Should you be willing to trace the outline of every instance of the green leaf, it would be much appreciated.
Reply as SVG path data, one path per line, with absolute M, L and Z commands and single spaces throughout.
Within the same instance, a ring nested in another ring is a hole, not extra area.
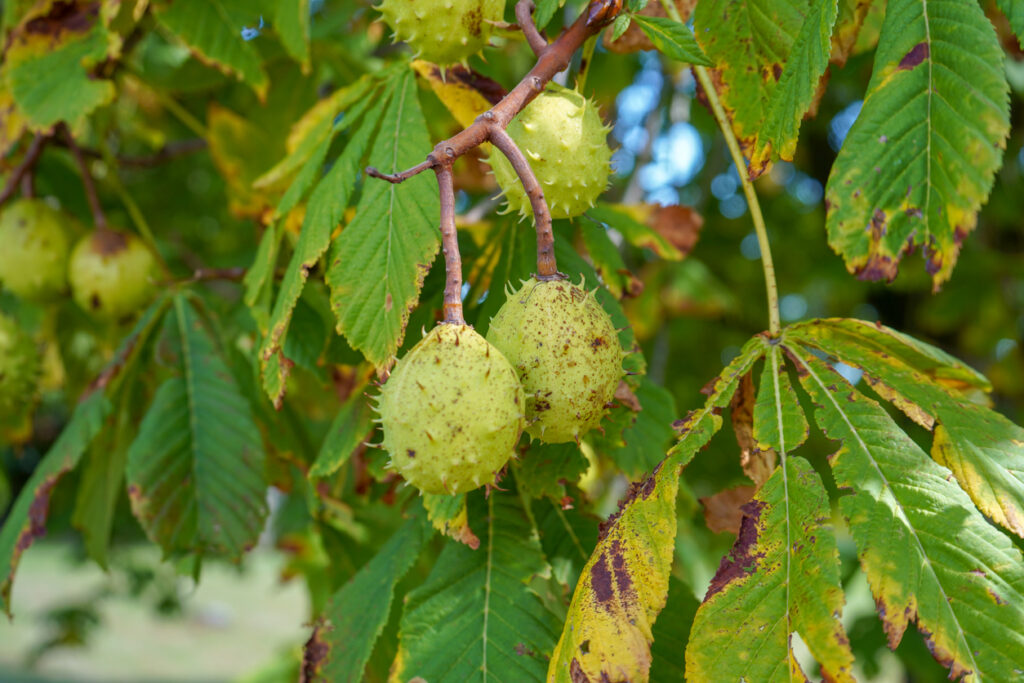
M 474 550 L 479 548 L 480 540 L 473 532 L 469 524 L 466 493 L 456 495 L 434 494 L 423 494 L 423 505 L 434 529 L 446 536 L 466 545 Z
M 339 322 L 338 330 L 376 366 L 388 365 L 401 344 L 410 312 L 417 302 L 420 288 L 439 247 L 439 202 L 435 181 L 423 173 L 397 185 L 378 179 L 367 179 L 353 220 L 334 243 L 327 279 L 331 289 L 331 303 Z M 370 162 L 384 172 L 395 172 L 415 165 L 424 159 L 431 148 L 412 70 L 403 70 L 395 80 L 395 93 L 388 105 L 370 155 Z
M 676 405 L 672 394 L 645 376 L 640 379 L 635 394 L 641 408 L 630 425 L 622 433 L 623 446 L 607 453 L 627 476 L 636 477 L 652 469 L 662 458 L 674 435 L 672 424 L 677 417 Z
M 481 492 L 469 494 L 470 518 L 479 521 L 480 547 L 477 551 L 459 543 L 447 542 L 425 583 L 408 594 L 401 622 L 399 652 L 393 667 L 392 679 L 406 681 L 417 676 L 434 683 L 449 681 L 510 681 L 539 680 L 544 674 L 546 660 L 557 636 L 557 621 L 526 584 L 533 578 L 549 571 L 539 543 L 518 495 L 492 491 L 485 501 Z
M 1020 0 L 996 0 L 996 4 L 1006 17 L 1014 34 L 1018 39 L 1019 44 L 1024 45 L 1024 1 Z
M 700 603 L 694 596 L 688 586 L 674 576 L 670 576 L 667 602 L 652 630 L 653 638 L 651 649 L 652 659 L 649 682 L 654 683 L 674 683 L 685 680 L 685 664 L 684 655 L 690 635 L 691 625 Z
M 549 497 L 555 503 L 562 503 L 567 495 L 566 486 L 576 484 L 589 467 L 589 463 L 576 443 L 546 444 L 538 440 L 531 443 L 529 448 L 513 465 L 520 491 L 529 498 Z
M 93 20 L 70 26 L 40 16 L 37 23 L 47 28 L 43 32 L 22 30 L 12 35 L 12 42 L 5 52 L 2 79 L 32 129 L 43 130 L 65 121 L 73 128 L 79 128 L 87 115 L 97 108 L 112 101 L 115 95 L 115 85 L 109 80 L 91 76 L 91 68 L 113 54 L 111 45 L 120 42 L 111 36 L 101 22 Z
M 537 27 L 542 30 L 544 29 L 554 16 L 557 11 L 564 5 L 565 0 L 537 0 L 536 4 L 536 8 L 533 15 L 533 19 Z
M 750 163 L 754 167 L 766 166 L 774 154 L 784 160 L 792 161 L 795 152 L 802 119 L 812 105 L 821 79 L 828 65 L 831 51 L 831 34 L 837 15 L 837 0 L 811 0 L 811 5 L 805 17 L 787 58 L 777 85 L 769 99 L 763 128 L 757 135 Z
M 175 296 L 166 329 L 167 340 L 176 353 L 179 376 L 164 381 L 157 391 L 130 448 L 126 473 L 133 512 L 149 537 L 169 555 L 183 552 L 224 554 L 235 559 L 255 544 L 267 515 L 263 444 L 249 406 L 185 295 Z
M 829 460 L 838 486 L 851 494 L 840 498 L 839 505 L 858 548 L 859 558 L 876 601 L 891 648 L 897 647 L 909 622 L 915 620 L 935 658 L 950 671 L 950 678 L 969 676 L 971 680 L 1000 679 L 1011 671 L 1024 669 L 1024 559 L 1012 542 L 979 514 L 967 496 L 950 478 L 946 469 L 934 463 L 876 402 L 861 395 L 811 352 L 795 344 L 787 343 L 804 387 L 816 405 L 815 420 L 829 438 L 840 441 L 841 447 Z
M 349 459 L 352 454 L 369 435 L 372 427 L 372 411 L 360 387 L 356 387 L 341 407 L 331 424 L 317 457 L 309 471 L 309 478 L 322 478 L 330 476 L 339 470 Z
M 646 680 L 651 661 L 650 646 L 653 625 L 666 600 L 676 532 L 676 499 L 681 471 L 697 452 L 706 445 L 722 425 L 721 411 L 728 404 L 741 378 L 763 353 L 763 342 L 757 337 L 750 341 L 715 381 L 705 405 L 678 423 L 679 441 L 654 471 L 642 481 L 634 483 L 615 514 L 605 524 L 597 545 L 585 567 L 575 590 L 563 631 L 548 668 L 548 680 L 555 682 L 581 680 L 580 674 L 591 680 Z
M 632 17 L 634 22 L 647 35 L 653 45 L 661 52 L 671 58 L 679 61 L 698 65 L 709 66 L 713 64 L 702 51 L 693 34 L 686 26 L 670 18 L 649 16 L 636 14 Z
M 309 71 L 310 61 L 309 38 L 310 27 L 309 22 L 309 0 L 277 0 L 275 8 L 275 27 L 282 44 L 290 56 L 302 65 L 304 72 Z
M 721 103 L 731 122 L 734 133 L 745 155 L 750 158 L 762 129 L 780 76 L 803 24 L 809 0 L 700 0 L 694 12 L 695 34 L 702 50 L 716 66 L 710 71 Z M 750 177 L 757 177 L 767 169 L 767 164 L 759 166 L 750 165 Z
M 621 13 L 614 21 L 612 28 L 612 41 L 618 40 L 628 29 L 632 20 L 632 14 L 628 13 Z
M 964 238 L 975 228 L 977 211 L 990 192 L 1009 133 L 1008 89 L 1003 67 L 1003 58 L 995 31 L 976 2 L 969 0 L 894 0 L 888 4 L 868 92 L 862 108 L 835 161 L 826 187 L 827 229 L 830 246 L 843 257 L 849 271 L 866 280 L 891 280 L 896 277 L 901 257 L 915 247 L 922 246 L 935 289 L 949 279 Z
M 364 669 L 377 639 L 387 623 L 396 585 L 411 567 L 432 534 L 425 515 L 417 510 L 344 587 L 333 595 L 305 648 L 303 666 L 303 681 L 319 680 L 337 682 L 362 680 Z
M 659 258 L 675 261 L 682 260 L 684 255 L 670 242 L 662 235 L 646 224 L 635 218 L 624 210 L 630 207 L 621 207 L 599 201 L 596 206 L 592 207 L 586 212 L 586 216 L 618 231 L 631 244 L 640 248 L 647 248 L 654 252 Z
M 597 542 L 598 530 L 598 519 L 587 515 L 575 508 L 563 509 L 557 502 L 542 499 L 532 502 L 531 507 L 536 523 L 544 553 L 552 568 L 553 577 L 570 591 L 576 586 L 581 572 Z
M 617 299 L 621 299 L 625 296 L 636 296 L 642 289 L 643 285 L 627 267 L 622 258 L 617 246 L 612 242 L 604 228 L 599 224 L 584 222 L 580 226 L 584 244 L 597 272 L 608 289 Z
M 202 60 L 215 66 L 226 74 L 233 76 L 252 87 L 261 100 L 265 96 L 270 83 L 263 68 L 259 54 L 255 47 L 240 36 L 243 25 L 235 20 L 222 0 L 163 0 L 153 5 L 154 14 L 161 25 L 180 39 Z
M 776 345 L 769 348 L 766 355 L 753 415 L 753 436 L 763 447 L 767 447 L 781 453 L 790 453 L 804 443 L 808 434 L 808 424 L 795 392 L 791 384 L 782 359 L 781 349 Z
M 85 397 L 76 407 L 70 419 L 56 441 L 36 467 L 32 475 L 21 491 L 0 530 L 0 601 L 6 614 L 11 615 L 10 592 L 15 573 L 22 554 L 35 540 L 45 534 L 45 524 L 51 496 L 55 487 L 63 476 L 75 468 L 89 444 L 101 429 L 110 406 L 102 391 L 96 391 Z
M 735 544 L 723 560 L 694 619 L 686 659 L 687 674 L 695 680 L 748 680 L 753 681 L 806 680 L 791 647 L 792 635 L 797 632 L 821 666 L 825 680 L 852 681 L 853 656 L 839 616 L 844 602 L 839 573 L 839 557 L 834 535 L 828 521 L 831 516 L 828 495 L 817 473 L 805 459 L 788 455 L 782 450 L 783 463 L 761 488 L 753 500 L 743 505 L 744 518 Z
M 339 223 L 354 191 L 360 165 L 368 147 L 380 116 L 389 102 L 390 92 L 379 99 L 367 99 L 363 105 L 356 104 L 342 122 L 346 126 L 362 121 L 342 153 L 319 183 L 311 196 L 297 244 L 284 276 L 270 317 L 269 330 L 260 350 L 263 373 L 264 387 L 271 399 L 278 405 L 284 394 L 287 364 L 282 362 L 282 350 L 293 312 L 308 278 L 308 274 L 327 250 L 332 233 Z M 315 156 L 305 167 L 309 169 L 313 163 L 317 171 L 323 159 Z M 374 104 L 365 117 L 361 116 L 363 109 L 370 101 Z M 329 137 L 321 143 L 325 154 L 330 142 Z M 301 182 L 301 174 L 296 183 Z
M 887 328 L 859 321 L 839 319 L 812 321 L 794 327 L 786 334 L 819 348 L 847 364 L 864 370 L 866 379 L 878 394 L 895 405 L 924 428 L 935 431 L 931 454 L 939 464 L 949 468 L 962 488 L 970 495 L 975 505 L 992 520 L 1024 538 L 1024 430 L 978 402 L 990 388 L 986 379 L 971 368 L 940 350 Z
M 848 58 L 857 52 L 856 47 L 867 18 L 872 10 L 874 5 L 881 4 L 881 0 L 839 0 L 837 17 L 832 32 L 830 61 L 840 67 L 844 66 Z

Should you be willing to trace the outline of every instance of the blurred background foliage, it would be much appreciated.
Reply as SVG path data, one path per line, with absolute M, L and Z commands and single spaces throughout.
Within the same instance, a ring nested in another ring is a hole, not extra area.
M 174 281 L 186 280 L 199 268 L 247 269 L 287 182 L 252 184 L 285 156 L 293 123 L 319 101 L 362 75 L 407 57 L 403 45 L 392 45 L 376 13 L 362 0 L 309 0 L 310 56 L 302 65 L 284 47 L 257 4 L 231 3 L 240 38 L 257 50 L 269 83 L 264 100 L 253 88 L 196 59 L 176 38 L 145 15 L 113 71 L 117 97 L 85 120 L 78 140 L 95 157 L 91 166 L 111 225 L 130 229 L 141 214 Z M 653 452 L 663 452 L 671 434 L 666 425 L 704 402 L 700 390 L 738 351 L 741 343 L 767 326 L 759 253 L 743 192 L 713 117 L 697 99 L 694 77 L 686 67 L 652 52 L 617 55 L 598 43 L 585 86 L 609 123 L 615 150 L 613 183 L 603 200 L 635 207 L 635 215 L 689 256 L 676 262 L 630 244 L 619 231 L 608 231 L 629 274 L 615 278 L 656 387 L 647 390 L 667 433 L 654 433 Z M 861 282 L 848 273 L 825 241 L 823 191 L 834 158 L 859 109 L 872 66 L 871 36 L 862 36 L 862 49 L 841 68 L 830 66 L 829 83 L 815 117 L 805 122 L 794 163 L 779 163 L 756 184 L 770 234 L 785 324 L 814 317 L 843 316 L 877 321 L 937 345 L 989 376 L 997 409 L 1018 423 L 1024 422 L 1024 57 L 1011 37 L 1006 43 L 1013 131 L 991 195 L 949 281 L 934 295 L 919 253 L 906 259 L 892 285 Z M 367 561 L 400 523 L 396 502 L 411 494 L 380 475 L 381 457 L 361 449 L 336 476 L 311 484 L 304 474 L 315 460 L 331 421 L 348 395 L 367 390 L 370 370 L 334 330 L 323 280 L 311 278 L 293 320 L 285 354 L 296 363 L 282 410 L 274 412 L 250 370 L 259 343 L 259 307 L 243 303 L 243 288 L 236 280 L 207 281 L 197 286 L 271 447 L 272 523 L 264 534 L 258 557 L 274 557 L 267 566 L 282 580 L 306 588 L 306 622 Z M 159 565 L 155 553 L 137 552 L 147 540 L 121 497 L 113 529 L 110 573 L 98 579 L 99 587 L 0 624 L 0 676 L 72 675 L 47 660 L 74 646 L 89 648 L 110 625 L 106 606 L 120 595 L 162 618 L 188 624 L 194 567 Z M 25 303 L 0 291 L 0 309 L 18 319 L 47 348 L 44 389 L 30 424 L 7 424 L 0 449 L 0 517 L 60 431 L 73 404 L 129 328 L 94 323 L 69 302 L 48 309 Z M 492 178 L 476 157 L 456 164 L 457 206 L 469 292 L 467 318 L 483 329 L 499 303 L 473 278 L 499 237 L 514 247 L 512 272 L 530 272 L 533 233 L 499 209 Z M 699 596 L 731 543 L 733 533 L 712 533 L 702 518 L 700 499 L 745 482 L 734 438 L 721 433 L 684 473 L 676 576 Z M 865 680 L 940 680 L 944 675 L 918 638 L 908 637 L 893 655 L 885 648 L 885 639 L 851 543 L 842 540 L 847 625 Z M 579 513 L 592 519 L 610 514 L 629 482 L 658 462 L 649 452 L 614 450 L 615 463 L 596 436 L 586 447 L 592 465 L 583 485 L 589 497 L 571 487 Z M 204 670 L 202 656 L 179 675 L 196 681 L 258 671 L 246 680 L 294 680 L 302 620 L 265 637 L 266 646 L 226 669 Z M 41 157 L 35 175 L 36 192 L 70 212 L 84 230 L 93 222 L 77 168 L 68 150 L 51 145 Z M 46 544 L 71 550 L 40 552 L 69 576 L 86 560 L 80 534 L 71 525 L 78 474 L 64 478 L 52 497 Z M 533 65 L 530 50 L 512 38 L 472 59 L 470 67 L 508 89 Z M 444 266 L 439 257 L 424 285 L 420 306 L 411 316 L 406 349 L 440 311 Z M 424 81 L 419 92 L 433 141 L 449 136 L 460 127 Z M 394 615 L 367 668 L 367 680 L 383 680 L 394 654 L 397 619 Z M 562 241 L 587 254 L 587 230 L 604 229 L 594 215 L 556 228 Z M 445 539 L 434 540 L 396 592 L 399 597 L 423 580 Z M 256 583 L 264 559 L 246 561 L 235 577 L 253 588 L 243 600 L 263 601 L 269 585 Z M 803 452 L 818 467 L 835 447 L 814 430 Z M 20 591 L 44 591 L 27 567 L 15 588 L 15 610 Z M 161 647 L 143 628 L 124 647 Z M 579 3 L 570 2 L 548 29 L 574 17 Z M 685 205 L 691 212 L 662 213 L 647 205 Z M 104 669 L 102 676 L 127 680 L 139 672 Z M 288 220 L 285 240 L 294 243 L 300 220 Z M 0 163 L 0 179 L 11 171 L 17 151 Z M 928 436 L 905 419 L 896 418 L 913 435 Z M 143 386 L 156 384 L 155 373 L 139 377 Z

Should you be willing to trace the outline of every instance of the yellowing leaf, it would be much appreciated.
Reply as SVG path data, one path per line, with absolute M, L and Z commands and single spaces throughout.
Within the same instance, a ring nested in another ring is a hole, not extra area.
M 784 461 L 751 502 L 743 505 L 744 516 L 736 543 L 723 560 L 694 619 L 686 652 L 686 671 L 690 680 L 753 681 L 780 681 L 807 680 L 792 651 L 792 635 L 797 632 L 821 665 L 826 681 L 854 681 L 851 672 L 853 657 L 839 617 L 843 603 L 836 542 L 828 521 L 830 514 L 828 495 L 818 475 L 806 460 L 782 452 Z
M 461 126 L 466 127 L 472 124 L 476 117 L 488 110 L 505 94 L 498 84 L 462 66 L 456 66 L 445 69 L 425 60 L 413 60 L 412 68 L 423 78 Z
M 716 380 L 707 402 L 675 426 L 681 437 L 664 461 L 644 480 L 634 484 L 615 515 L 606 522 L 602 536 L 583 570 L 575 591 L 563 631 L 548 668 L 548 681 L 611 680 L 646 681 L 651 663 L 652 626 L 666 601 L 676 530 L 675 504 L 681 470 L 722 426 L 721 410 L 728 405 L 740 379 L 763 353 L 763 341 L 752 339 Z

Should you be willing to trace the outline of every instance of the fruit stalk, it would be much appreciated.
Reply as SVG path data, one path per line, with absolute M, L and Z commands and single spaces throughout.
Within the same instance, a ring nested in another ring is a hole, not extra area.
M 81 172 L 83 185 L 94 221 L 95 227 L 101 229 L 107 227 L 107 221 L 100 204 L 91 172 L 82 152 L 67 127 L 62 125 L 64 137 L 71 152 Z
M 19 183 L 26 174 L 34 166 L 40 155 L 47 139 L 43 134 L 36 134 L 31 143 L 22 162 L 14 169 L 3 189 L 0 193 L 0 204 L 4 203 L 13 195 L 17 188 Z
M 537 239 L 537 276 L 539 280 L 565 279 L 565 275 L 558 272 L 554 252 L 554 240 L 551 216 L 541 186 L 523 153 L 504 129 L 492 131 L 491 141 L 506 157 L 517 174 L 530 201 L 534 216 Z
M 461 293 L 462 287 L 462 263 L 457 237 L 457 230 L 455 222 L 455 201 L 452 171 L 449 163 L 435 167 L 440 196 L 440 230 L 442 237 L 442 251 L 445 259 L 446 281 L 444 292 L 444 323 L 466 325 L 463 313 Z

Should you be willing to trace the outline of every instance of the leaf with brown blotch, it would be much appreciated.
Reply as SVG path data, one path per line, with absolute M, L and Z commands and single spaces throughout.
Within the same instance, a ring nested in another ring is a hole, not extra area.
M 675 425 L 680 439 L 659 466 L 642 481 L 634 483 L 615 514 L 603 525 L 598 544 L 584 568 L 575 590 L 559 643 L 552 656 L 548 670 L 548 681 L 613 680 L 643 681 L 647 679 L 651 660 L 652 627 L 666 600 L 676 529 L 676 498 L 681 470 L 722 426 L 721 412 L 727 405 L 741 378 L 763 353 L 763 341 L 756 337 L 746 344 L 740 353 L 712 384 L 707 402 Z
M 839 508 L 846 519 L 892 649 L 899 644 L 909 623 L 915 621 L 935 659 L 950 671 L 950 677 L 975 681 L 1003 679 L 1008 672 L 1024 668 L 1024 558 L 1008 537 L 987 521 L 952 479 L 947 469 L 933 462 L 876 401 L 864 397 L 809 350 L 793 342 L 783 340 L 805 389 L 816 406 L 815 420 L 829 438 L 840 442 L 839 450 L 829 460 L 838 488 L 849 493 L 839 499 Z
M 754 436 L 754 409 L 756 401 L 752 375 L 748 373 L 741 379 L 740 384 L 730 403 L 730 419 L 740 450 L 740 463 L 745 474 L 759 487 L 770 477 L 777 464 L 776 452 L 770 448 L 763 448 Z
M 831 526 L 828 494 L 816 472 L 806 460 L 782 452 L 783 463 L 749 503 L 743 506 L 744 515 L 736 543 L 723 559 L 694 620 L 686 653 L 686 672 L 691 680 L 752 681 L 782 681 L 807 680 L 792 651 L 792 635 L 797 633 L 821 666 L 825 680 L 852 682 L 853 656 L 841 622 L 843 594 L 840 582 L 838 550 Z

